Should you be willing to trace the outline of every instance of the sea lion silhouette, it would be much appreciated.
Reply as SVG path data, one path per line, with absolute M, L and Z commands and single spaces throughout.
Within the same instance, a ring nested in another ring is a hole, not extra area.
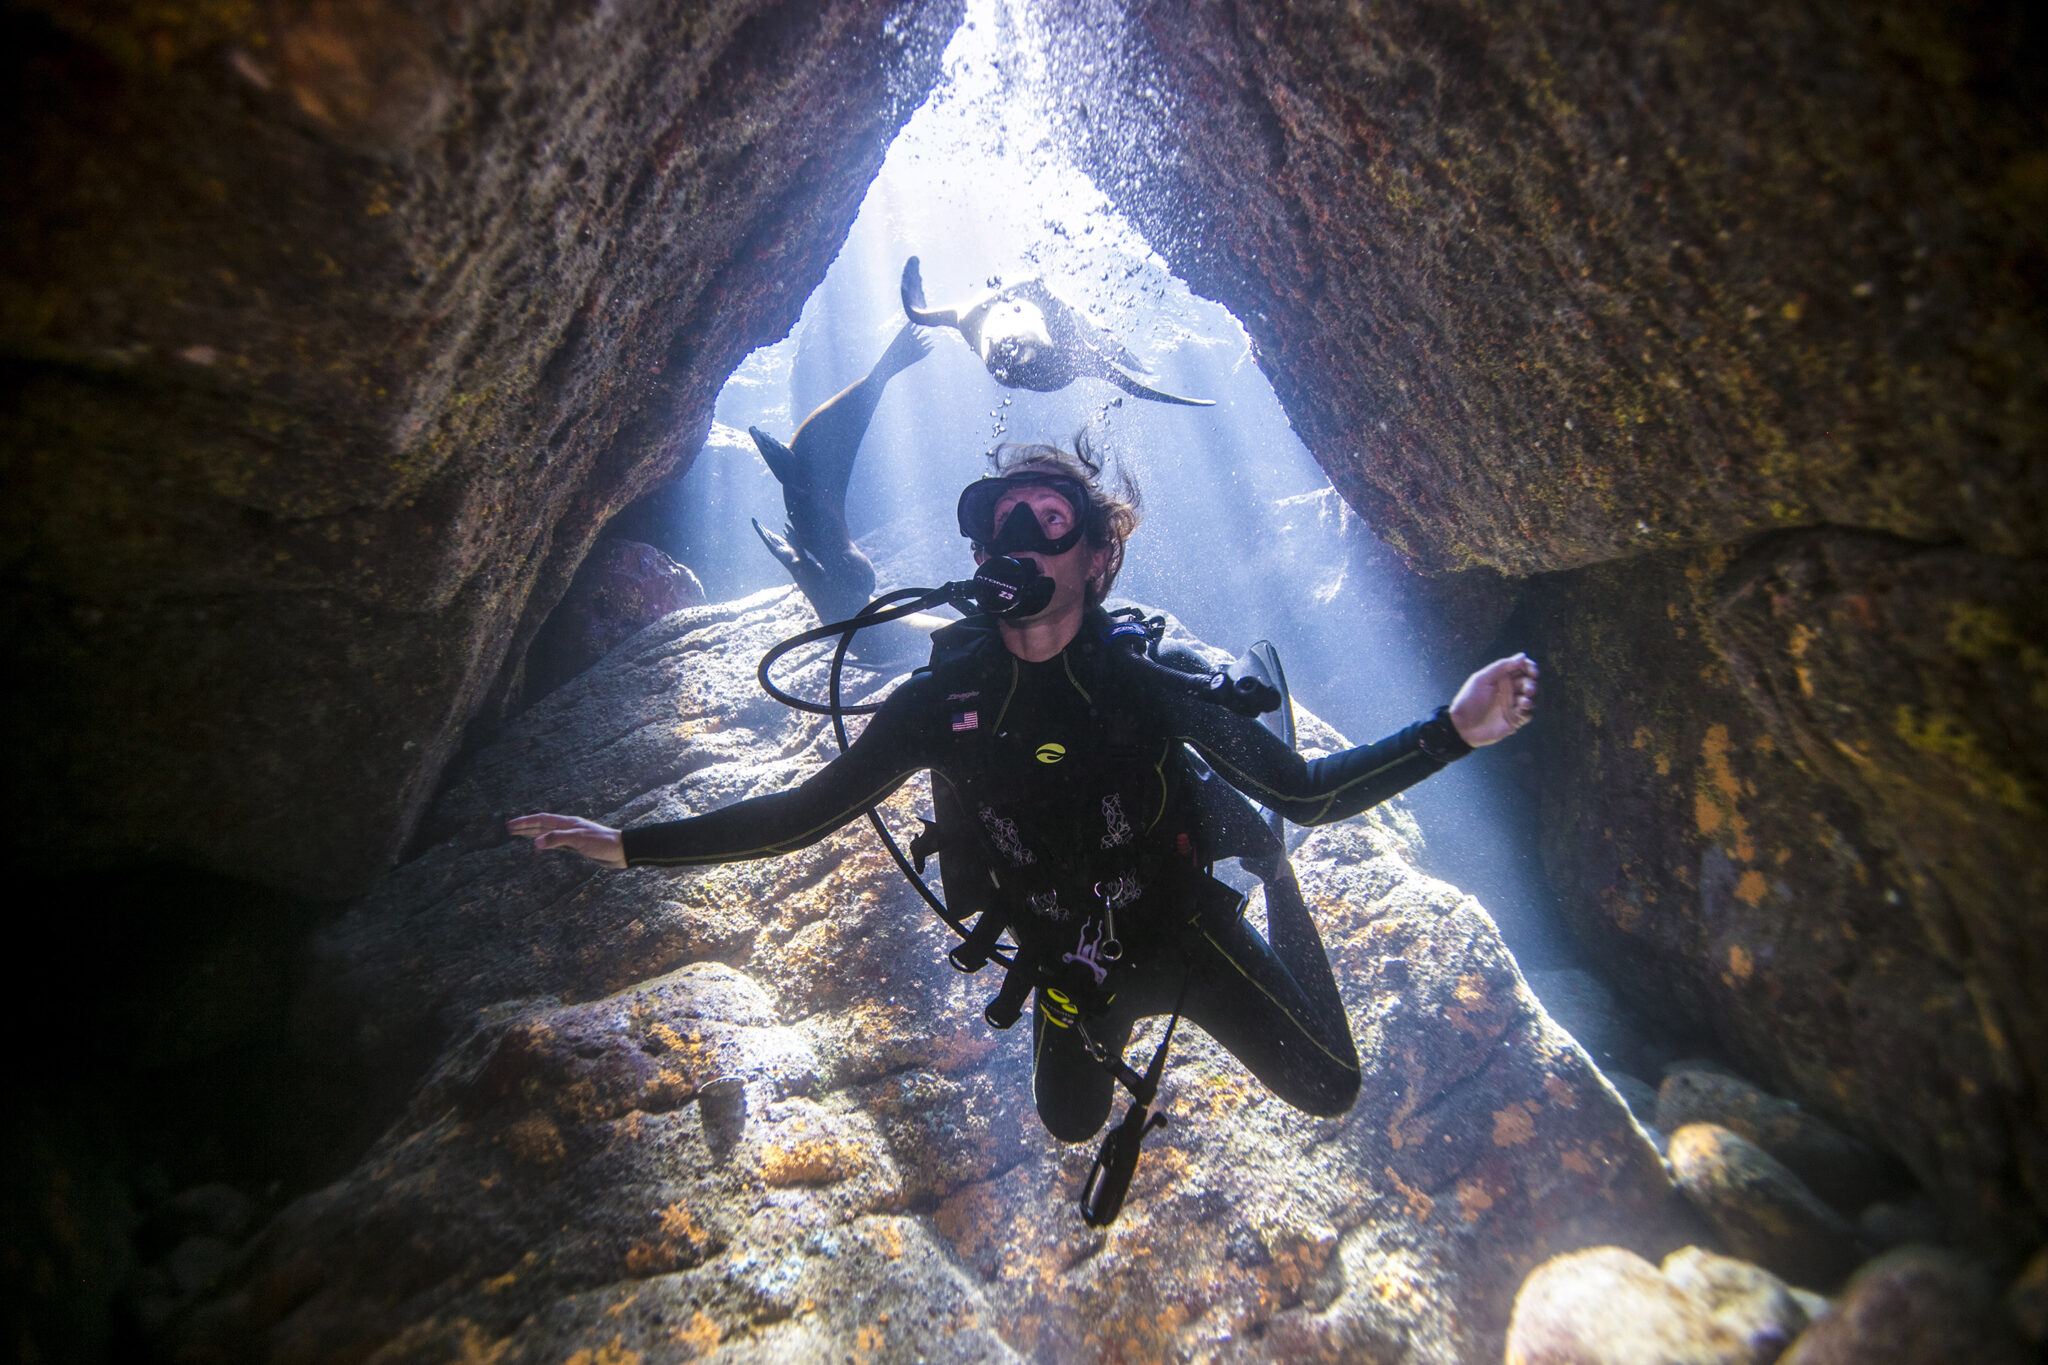
M 957 308 L 933 309 L 926 305 L 918 257 L 908 258 L 900 286 L 906 316 L 919 325 L 956 328 L 1000 385 L 1051 393 L 1086 375 L 1102 378 L 1138 398 L 1189 406 L 1214 406 L 1214 400 L 1181 397 L 1147 386 L 1127 371 L 1146 369 L 1135 356 L 1073 306 L 1058 297 L 1039 279 L 988 292 Z
M 929 343 L 908 323 L 899 332 L 866 377 L 825 401 L 802 422 L 787 447 L 754 426 L 748 431 L 782 488 L 788 521 L 782 536 L 768 530 L 756 519 L 753 524 L 764 544 L 789 573 L 824 622 L 848 619 L 871 599 L 876 581 L 874 566 L 852 541 L 846 520 L 846 497 L 855 457 L 887 381 L 929 353 Z

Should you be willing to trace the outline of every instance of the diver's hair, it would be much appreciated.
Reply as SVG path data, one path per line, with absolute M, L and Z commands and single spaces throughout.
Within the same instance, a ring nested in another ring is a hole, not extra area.
M 1142 503 L 1138 485 L 1119 460 L 1113 464 L 1098 453 L 1085 431 L 1075 434 L 1073 452 L 1048 444 L 1004 443 L 990 453 L 991 472 L 999 477 L 1036 470 L 1060 473 L 1081 482 L 1091 503 L 1084 520 L 1086 542 L 1093 548 L 1110 550 L 1105 574 L 1089 583 L 1087 604 L 1097 606 L 1107 597 L 1123 566 L 1125 543 L 1140 523 Z

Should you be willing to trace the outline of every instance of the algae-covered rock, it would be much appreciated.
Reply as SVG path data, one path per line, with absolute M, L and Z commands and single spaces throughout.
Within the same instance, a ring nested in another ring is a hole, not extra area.
M 438 1058 L 404 1114 L 354 1173 L 287 1210 L 180 1342 L 198 1358 L 234 1357 L 249 1341 L 286 1341 L 307 1361 L 429 1348 L 558 1361 L 580 1350 L 654 1353 L 717 1340 L 787 1359 L 1003 1357 L 1095 1361 L 1213 1352 L 1247 1360 L 1388 1355 L 1439 1363 L 1497 1358 L 1516 1285 L 1539 1260 L 1591 1243 L 1622 1243 L 1656 1255 L 1679 1243 L 1680 1213 L 1658 1158 L 1579 1049 L 1545 1017 L 1477 904 L 1413 870 L 1398 807 L 1309 833 L 1294 861 L 1352 1009 L 1367 1085 L 1350 1114 L 1318 1120 L 1287 1109 L 1195 1027 L 1180 1034 L 1161 1094 L 1171 1125 L 1150 1139 L 1122 1219 L 1105 1233 L 1086 1228 L 1074 1204 L 1094 1148 L 1054 1143 L 1031 1109 L 1026 1032 L 994 1033 L 979 1018 L 994 973 L 965 977 L 943 963 L 948 938 L 860 824 L 785 858 L 692 870 L 607 871 L 504 838 L 504 815 L 553 808 L 627 824 L 697 811 L 798 780 L 835 751 L 827 724 L 763 698 L 751 677 L 762 650 L 811 619 L 797 594 L 781 591 L 665 617 L 535 707 L 464 765 L 434 814 L 440 841 L 386 879 L 322 940 L 324 989 L 352 1007 L 389 1070 L 422 1053 Z M 884 804 L 891 825 L 908 831 L 924 798 L 919 780 Z M 822 687 L 822 663 L 792 661 L 786 683 L 803 695 Z M 1319 752 L 1341 741 L 1304 711 L 1304 745 Z M 742 1086 L 707 1123 L 707 1081 Z M 863 672 L 856 695 L 889 685 Z
M 2037 995 L 2018 979 L 2038 945 L 2040 839 L 2022 811 L 1967 797 L 1968 753 L 2020 772 L 2039 749 L 2030 717 L 2007 713 L 2028 691 L 2021 638 L 1990 631 L 1976 665 L 1951 656 L 1952 625 L 2031 619 L 1985 559 L 1826 533 L 1770 540 L 1749 560 L 1725 553 L 1641 560 L 1539 580 L 1523 603 L 1524 619 L 1553 687 L 1527 739 L 1543 776 L 1544 858 L 1586 960 L 1629 1007 L 1849 1135 L 1901 1161 L 1955 1231 L 2010 1259 L 2040 1244 L 2043 1211 L 2024 1171 L 2038 1168 L 2043 1126 L 2030 1085 L 2039 1027 Z M 1926 716 L 1958 716 L 1954 756 L 1911 746 L 1898 737 L 1902 713 L 1924 739 Z M 1716 643 L 1738 617 L 1754 678 L 1746 683 Z
M 399 853 L 471 719 L 519 696 L 518 661 L 610 514 L 689 462 L 723 381 L 752 347 L 784 335 L 836 252 L 891 137 L 929 89 L 960 7 L 953 0 L 564 8 L 516 1 L 125 7 L 47 1 L 9 8 L 0 45 L 0 84 L 13 93 L 4 163 L 11 194 L 0 239 L 0 448 L 11 492 L 0 514 L 16 705 L 5 742 L 42 811 L 39 862 L 163 855 L 336 902 L 355 895 Z
M 2048 351 L 2041 273 L 2048 171 L 2040 150 L 2039 30 L 2018 0 L 1939 12 L 1898 0 L 1645 13 L 1632 5 L 1463 7 L 1400 3 L 1324 11 L 1229 0 L 1130 22 L 1114 0 L 1048 2 L 1068 131 L 1090 169 L 1184 277 L 1241 317 L 1297 431 L 1369 525 L 1436 571 L 1485 564 L 1520 575 L 1821 522 L 2012 554 L 2048 549 L 2048 479 L 2035 456 L 2048 429 L 2038 378 Z

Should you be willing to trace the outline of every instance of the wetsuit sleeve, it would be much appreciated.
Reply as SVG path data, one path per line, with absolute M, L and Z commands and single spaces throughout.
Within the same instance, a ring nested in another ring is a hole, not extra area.
M 1191 745 L 1234 787 L 1298 825 L 1319 825 L 1349 817 L 1385 800 L 1448 765 L 1423 750 L 1420 735 L 1429 721 L 1419 722 L 1381 740 L 1307 761 L 1256 721 L 1215 704 L 1191 698 L 1174 698 L 1170 704 L 1176 737 Z
M 820 840 L 884 798 L 914 772 L 931 765 L 927 739 L 926 675 L 920 675 L 894 691 L 848 750 L 794 788 L 740 801 L 696 817 L 624 830 L 623 850 L 628 866 L 683 866 L 747 860 L 787 853 Z

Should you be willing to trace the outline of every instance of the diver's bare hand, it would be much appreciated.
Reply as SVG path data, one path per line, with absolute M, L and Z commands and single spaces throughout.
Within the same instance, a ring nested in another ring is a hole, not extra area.
M 615 869 L 626 867 L 621 831 L 587 819 L 548 813 L 537 813 L 511 819 L 507 825 L 508 832 L 515 837 L 530 837 L 536 849 L 566 848 L 590 860 Z
M 1514 733 L 1532 718 L 1537 689 L 1538 665 L 1526 655 L 1521 653 L 1486 665 L 1466 680 L 1450 707 L 1450 717 L 1463 741 L 1475 748 L 1495 743 Z

